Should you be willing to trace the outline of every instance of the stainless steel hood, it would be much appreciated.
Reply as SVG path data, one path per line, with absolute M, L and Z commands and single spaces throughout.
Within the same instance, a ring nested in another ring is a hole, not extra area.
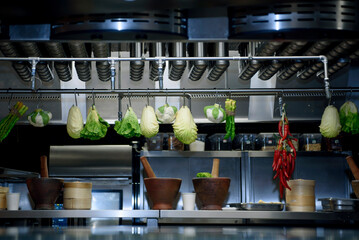
M 328 59 L 328 70 L 331 87 L 348 87 L 348 71 L 356 64 L 359 57 L 359 1 L 340 0 L 330 1 L 268 1 L 261 0 L 251 1 L 169 1 L 159 6 L 159 1 L 124 1 L 119 3 L 109 0 L 105 1 L 92 1 L 92 6 L 81 1 L 63 1 L 61 6 L 51 2 L 46 11 L 27 21 L 28 12 L 17 10 L 15 15 L 8 14 L 9 9 L 20 10 L 29 5 L 6 3 L 0 3 L 1 32 L 0 37 L 0 51 L 4 57 L 58 57 L 62 58 L 111 57 L 135 57 L 139 58 L 169 56 L 179 57 L 272 56 L 310 56 L 325 55 Z M 243 61 L 208 61 L 199 59 L 192 61 L 182 61 L 165 62 L 160 65 L 156 62 L 148 62 L 139 60 L 119 63 L 112 65 L 107 61 L 92 62 L 88 61 L 65 62 L 41 61 L 36 64 L 36 88 L 47 89 L 81 88 L 92 89 L 109 89 L 113 86 L 117 89 L 155 89 L 164 84 L 164 88 L 186 89 L 191 88 L 233 89 L 254 88 L 254 86 L 273 86 L 277 88 L 323 88 L 324 68 L 323 63 L 316 60 L 304 61 L 299 59 L 260 61 L 250 59 Z M 32 84 L 31 78 L 32 66 L 29 61 L 0 62 L 1 88 L 31 88 Z M 28 98 L 34 106 L 39 101 L 54 105 L 54 119 L 61 123 L 67 120 L 63 118 L 74 97 L 66 98 L 57 94 L 44 96 L 34 95 Z M 123 99 L 116 94 L 110 95 L 96 95 L 96 104 L 102 105 L 101 112 L 105 119 L 117 120 L 117 110 L 125 107 L 128 103 L 127 98 Z M 194 94 L 192 103 L 197 121 L 204 121 L 201 107 L 216 99 L 215 95 Z M 325 97 L 318 103 L 315 95 L 310 97 L 303 112 L 311 112 L 314 105 L 318 108 L 309 118 L 318 120 L 325 105 Z M 250 99 L 241 97 L 239 101 L 238 114 L 240 120 L 248 121 Z M 144 98 L 133 98 L 132 103 L 140 114 Z M 82 96 L 84 113 L 92 101 L 92 95 Z M 277 118 L 276 99 L 272 98 L 273 104 L 271 119 Z M 150 97 L 149 101 L 156 106 L 164 101 Z M 11 96 L 2 96 L 1 104 L 6 105 Z M 298 121 L 309 117 L 293 114 Z M 217 95 L 218 100 L 223 102 L 227 95 Z M 299 97 L 294 100 L 299 104 L 304 100 Z M 163 75 L 164 83 L 157 81 Z

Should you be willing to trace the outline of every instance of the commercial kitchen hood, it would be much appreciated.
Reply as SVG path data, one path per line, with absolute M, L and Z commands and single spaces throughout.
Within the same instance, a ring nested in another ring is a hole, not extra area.
M 90 5 L 80 1 L 63 1 L 59 3 L 47 3 L 46 7 L 47 11 L 40 11 L 37 4 L 15 4 L 10 2 L 0 3 L 0 51 L 3 57 L 18 58 L 22 61 L 4 61 L 0 62 L 1 85 L 3 89 L 27 88 L 46 89 L 84 88 L 89 89 L 151 89 L 158 88 L 191 89 L 236 89 L 257 88 L 261 86 L 280 89 L 324 88 L 324 65 L 322 61 L 297 59 L 259 61 L 251 58 L 239 61 L 229 61 L 226 57 L 246 56 L 253 57 L 286 57 L 297 56 L 306 57 L 324 55 L 328 58 L 328 73 L 331 87 L 347 88 L 351 83 L 348 75 L 351 66 L 355 66 L 359 57 L 359 2 L 352 0 L 317 1 L 273 1 L 267 0 L 245 1 L 168 1 L 164 3 L 157 1 L 101 1 L 93 0 Z M 64 123 L 67 109 L 72 100 L 59 94 L 31 95 L 21 96 L 36 105 L 38 101 L 45 102 L 54 113 L 54 119 Z M 323 97 L 323 101 L 319 103 L 315 100 L 316 95 L 306 96 L 303 115 L 295 115 L 295 119 L 310 119 L 318 119 L 326 100 L 322 92 L 317 95 Z M 106 106 L 103 115 L 108 119 L 117 119 L 117 109 L 126 106 L 126 101 L 118 102 L 119 96 L 115 94 L 97 95 L 97 104 L 107 105 L 110 101 L 114 106 Z M 222 101 L 228 96 L 224 94 L 192 94 L 192 108 L 201 109 L 203 105 L 217 98 Z M 241 98 L 238 110 L 239 118 L 248 120 L 251 104 L 255 98 Z M 194 58 L 194 60 L 156 61 L 143 61 L 152 57 L 163 57 Z M 262 101 L 271 101 L 273 107 L 271 115 L 261 119 L 273 119 L 278 115 L 276 99 L 272 97 Z M 302 101 L 299 96 L 287 94 L 292 102 L 293 112 Z M 67 61 L 72 58 L 96 58 L 109 59 L 94 62 L 85 60 Z M 137 58 L 132 61 L 111 63 L 111 58 Z M 34 66 L 33 61 L 38 58 L 46 60 L 36 62 L 36 81 L 32 81 Z M 142 107 L 143 98 L 134 98 L 131 103 Z M 87 105 L 92 103 L 92 95 L 80 98 Z M 5 106 L 11 98 L 7 93 L 0 99 Z M 150 102 L 157 106 L 163 101 L 151 97 Z M 46 61 L 47 58 L 68 59 L 63 61 Z M 205 57 L 222 57 L 222 60 L 209 60 Z M 195 117 L 201 121 L 201 116 L 195 113 Z

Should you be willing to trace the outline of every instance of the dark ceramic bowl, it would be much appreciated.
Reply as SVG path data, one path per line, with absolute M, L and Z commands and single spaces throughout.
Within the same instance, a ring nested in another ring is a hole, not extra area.
M 54 205 L 61 192 L 63 189 L 63 180 L 61 179 L 47 178 L 30 178 L 26 180 L 27 187 L 31 197 L 35 205 L 35 209 L 38 210 L 50 210 L 54 209 Z
M 177 178 L 145 178 L 144 181 L 147 191 L 148 196 L 153 205 L 151 209 L 158 210 L 166 210 L 173 209 L 174 202 L 178 194 L 181 184 L 182 180 Z
M 193 178 L 192 180 L 197 197 L 201 205 L 200 210 L 222 210 L 222 206 L 224 202 L 227 197 L 230 184 L 230 178 L 222 177 L 216 178 Z

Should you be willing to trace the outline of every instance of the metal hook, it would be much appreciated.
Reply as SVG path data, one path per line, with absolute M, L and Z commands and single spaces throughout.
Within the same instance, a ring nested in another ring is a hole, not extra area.
M 229 87 L 229 93 L 228 97 L 230 100 L 232 96 L 231 95 L 231 91 Z
M 165 104 L 168 105 L 168 91 L 166 87 L 166 93 Z
M 186 98 L 185 95 L 185 89 L 183 87 L 183 106 L 186 106 L 185 99 Z
M 282 94 L 278 94 L 278 103 L 279 107 L 280 117 L 282 117 L 283 113 L 283 98 L 282 100 L 283 96 Z
M 348 100 L 351 100 L 352 96 L 353 89 L 351 87 L 349 98 Z
M 8 106 L 9 112 L 11 109 L 11 101 L 13 97 L 13 93 L 11 93 L 8 104 Z M 8 89 L 8 91 L 9 91 L 9 90 Z
M 95 96 L 94 89 L 93 87 L 92 94 L 93 106 L 95 106 Z
M 147 106 L 151 105 L 149 103 L 149 88 L 147 88 Z
M 216 104 L 218 99 L 218 90 L 215 88 L 216 89 L 215 100 L 214 104 Z
M 38 96 L 38 101 L 36 109 L 37 108 L 38 109 L 42 107 L 42 95 L 40 92 Z
M 74 93 L 75 101 L 75 105 L 78 106 L 77 98 L 76 93 L 77 89 L 76 87 Z
M 131 103 L 130 91 L 130 87 L 128 90 L 128 100 L 129 104 L 127 104 L 127 108 L 131 107 L 132 106 Z

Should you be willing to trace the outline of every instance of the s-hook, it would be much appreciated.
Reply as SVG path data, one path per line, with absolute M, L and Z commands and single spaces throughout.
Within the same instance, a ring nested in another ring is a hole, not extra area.
M 76 94 L 77 88 L 75 88 L 74 93 L 75 102 L 75 106 L 78 106 L 77 97 L 76 95 L 77 93 Z
M 150 105 L 149 102 L 149 88 L 147 88 L 147 105 L 145 106 L 149 106 Z
M 167 106 L 168 102 L 168 91 L 166 87 L 166 92 L 165 103 Z
M 216 91 L 215 96 L 215 100 L 214 104 L 217 104 L 218 96 L 218 91 L 219 90 L 215 89 Z
M 13 93 L 11 93 L 8 103 L 8 108 L 10 112 L 11 109 L 11 102 L 13 97 Z
M 95 96 L 94 89 L 93 87 L 92 94 L 93 106 L 95 106 Z
M 185 94 L 185 90 L 183 87 L 183 106 L 186 106 L 185 98 L 186 98 Z
M 127 108 L 131 107 L 131 100 L 130 91 L 130 87 L 128 90 L 128 102 L 130 103 L 127 104 Z
M 280 117 L 282 117 L 283 111 L 283 93 L 284 92 L 278 94 L 278 103 L 280 115 Z

